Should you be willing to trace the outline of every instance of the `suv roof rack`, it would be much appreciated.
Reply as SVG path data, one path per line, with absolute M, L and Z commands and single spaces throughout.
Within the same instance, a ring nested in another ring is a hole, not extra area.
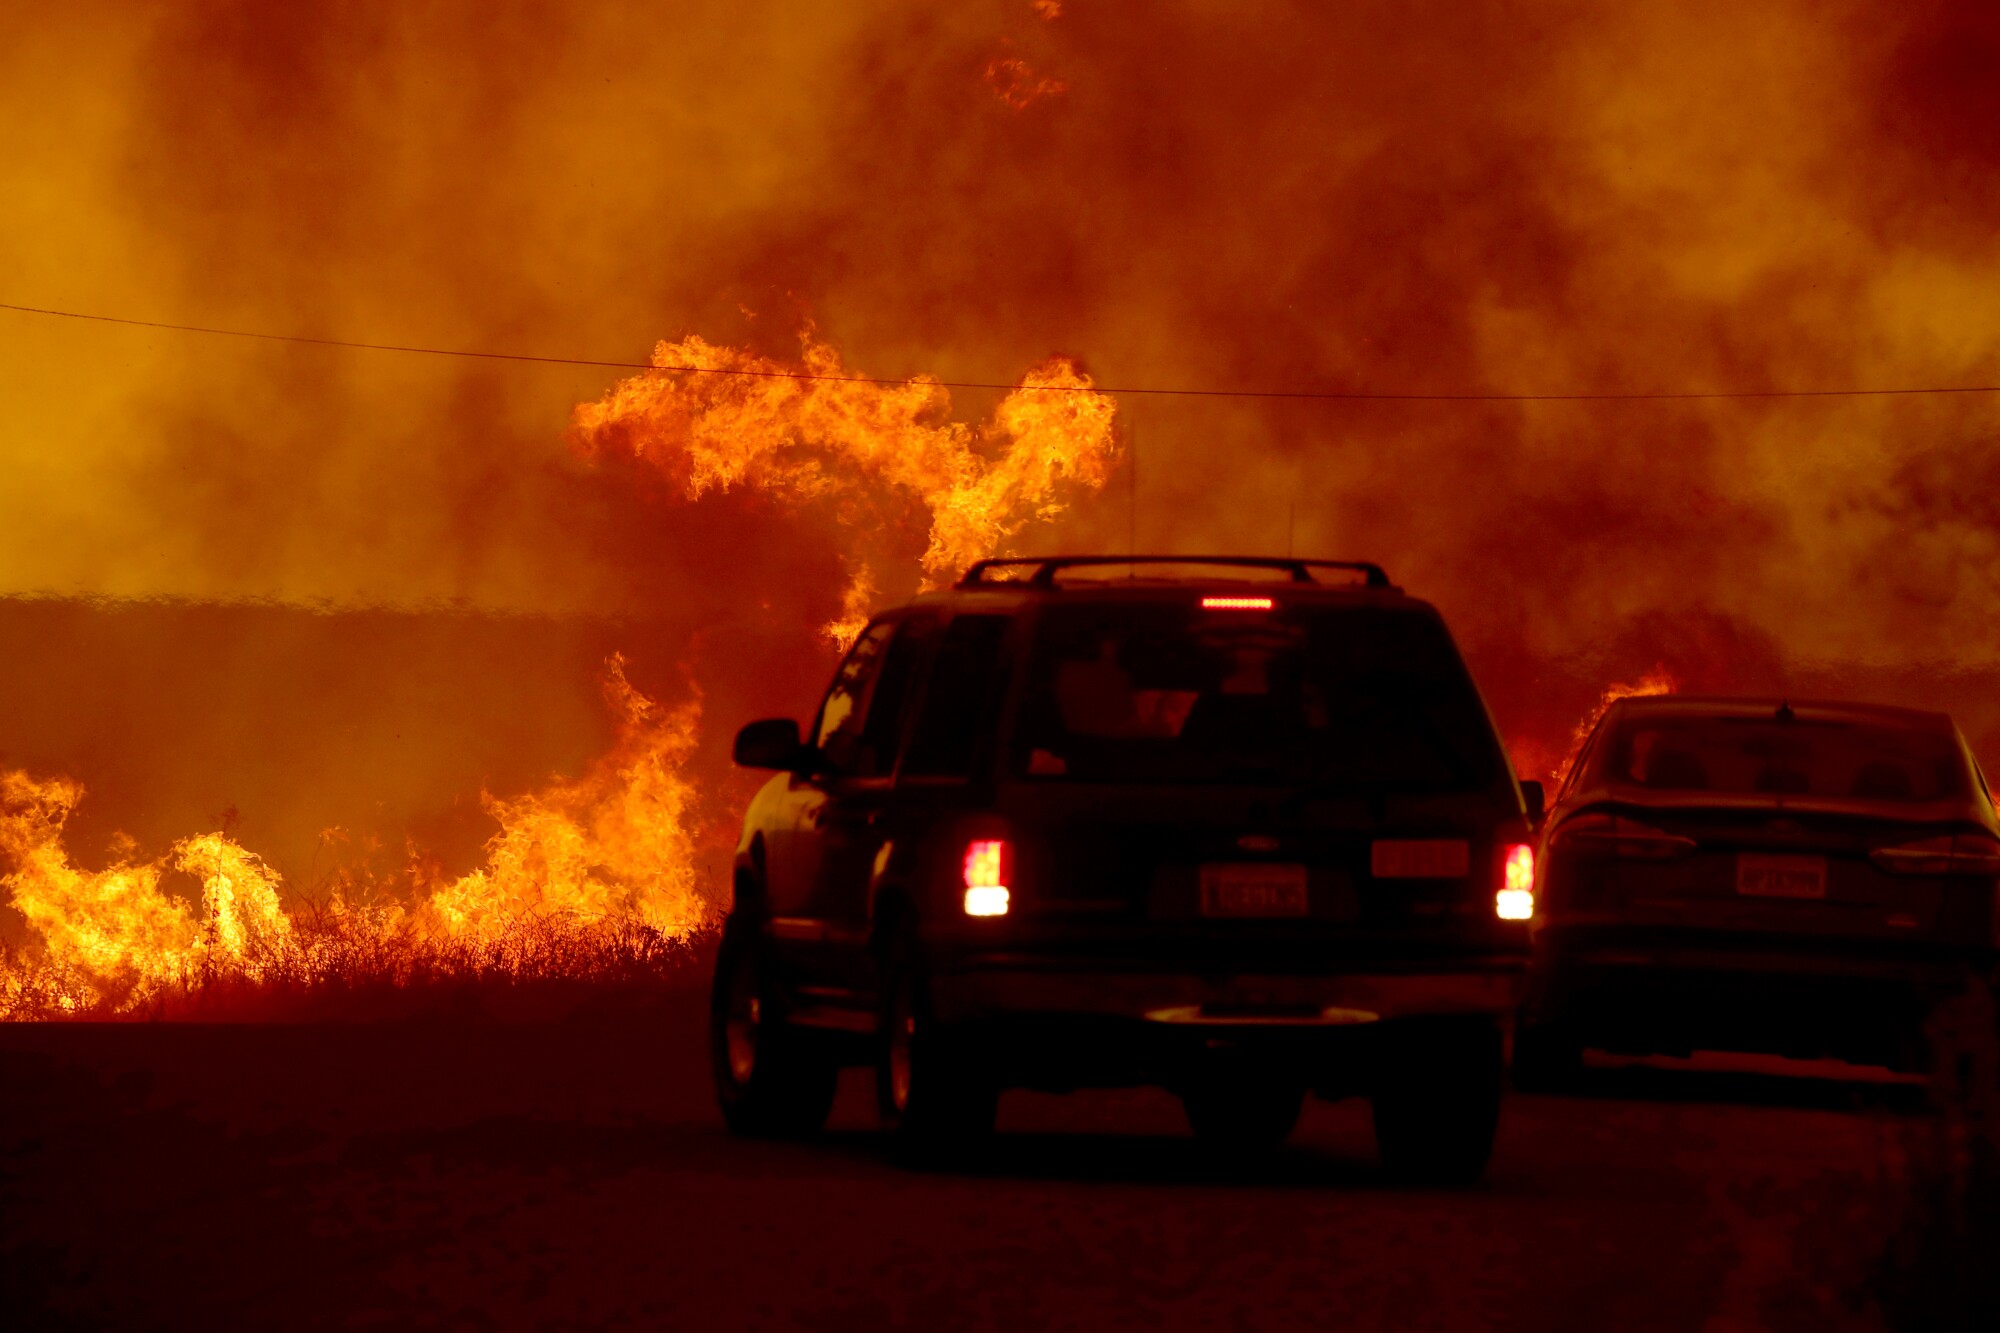
M 961 588 L 1026 584 L 1043 587 L 1054 587 L 1058 571 L 1079 567 L 1137 565 L 1198 565 L 1275 570 L 1288 573 L 1293 583 L 1318 583 L 1313 570 L 1332 569 L 1363 574 L 1363 586 L 1373 589 L 1394 589 L 1383 567 L 1373 562 L 1302 559 L 1287 557 L 1141 555 L 1083 555 L 1077 556 L 1000 558 L 976 560 L 966 571 L 957 586 Z M 1034 572 L 1024 579 L 991 579 L 988 572 L 1003 567 L 1034 566 Z

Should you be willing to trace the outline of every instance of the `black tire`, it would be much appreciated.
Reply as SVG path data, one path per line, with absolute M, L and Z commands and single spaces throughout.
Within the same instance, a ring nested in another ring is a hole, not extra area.
M 754 922 L 732 916 L 726 924 L 718 950 L 709 1021 L 711 1068 L 719 1106 L 729 1129 L 741 1135 L 765 1138 L 808 1137 L 823 1128 L 835 1094 L 838 1069 L 809 1036 L 786 1024 L 772 1000 L 771 980 L 764 962 L 766 949 Z
M 1237 1159 L 1256 1157 L 1275 1151 L 1291 1135 L 1300 1117 L 1306 1090 L 1301 1085 L 1248 1069 L 1227 1068 L 1205 1071 L 1181 1091 L 1182 1110 L 1201 1146 L 1221 1156 Z
M 1570 1089 L 1579 1081 L 1583 1068 L 1583 1045 L 1567 1027 L 1551 1024 L 1524 1024 L 1518 1028 L 1515 1039 L 1512 1065 L 1513 1081 L 1516 1088 L 1526 1092 L 1558 1092 Z
M 1497 1025 L 1484 1022 L 1441 1021 L 1411 1023 L 1388 1038 L 1370 1100 L 1378 1153 L 1384 1165 L 1399 1178 L 1426 1184 L 1467 1185 L 1479 1180 L 1491 1156 L 1506 1075 L 1502 1034 Z
M 959 1158 L 990 1138 L 997 1114 L 999 1089 L 962 1035 L 937 1023 L 932 1012 L 929 987 L 913 940 L 905 933 L 892 942 L 883 963 L 883 997 L 877 1065 L 878 1105 L 898 1156 L 917 1163 Z

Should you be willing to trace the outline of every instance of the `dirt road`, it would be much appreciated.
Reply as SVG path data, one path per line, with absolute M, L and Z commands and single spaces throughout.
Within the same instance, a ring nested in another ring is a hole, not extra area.
M 1584 1096 L 1513 1098 L 1487 1182 L 1471 1191 L 1402 1190 L 1378 1175 L 1364 1105 L 1311 1106 L 1292 1147 L 1253 1174 L 1218 1172 L 1195 1151 L 1172 1099 L 1148 1092 L 1057 1098 L 1010 1093 L 995 1154 L 973 1171 L 917 1173 L 887 1161 L 860 1077 L 844 1086 L 829 1135 L 816 1144 L 757 1144 L 726 1137 L 709 1102 L 696 999 L 687 996 L 658 1013 L 509 1026 L 461 1019 L 362 1026 L 22 1026 L 0 1029 L 0 1294 L 6 1327 L 204 1327 L 1112 1328 L 1707 1329 L 1876 1327 L 1864 1291 L 1893 1219 L 1896 1153 L 1916 1102 L 1912 1089 L 1717 1072 L 1599 1071 Z

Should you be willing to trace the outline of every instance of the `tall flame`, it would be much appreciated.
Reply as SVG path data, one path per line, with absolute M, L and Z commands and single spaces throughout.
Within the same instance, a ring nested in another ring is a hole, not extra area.
M 583 456 L 627 455 L 667 474 L 691 501 L 712 490 L 748 486 L 796 503 L 827 502 L 845 515 L 866 514 L 887 493 L 915 499 L 930 515 L 928 543 L 920 562 L 926 584 L 941 581 L 974 560 L 991 555 L 1031 520 L 1051 517 L 1064 507 L 1064 486 L 1102 487 L 1116 458 L 1115 403 L 1069 360 L 1057 356 L 1031 369 L 999 404 L 990 423 L 979 428 L 949 419 L 950 395 L 932 376 L 887 384 L 859 377 L 808 327 L 799 362 L 789 364 L 694 337 L 657 344 L 652 361 L 664 369 L 683 366 L 695 373 L 646 373 L 624 380 L 598 401 L 581 405 L 574 414 L 572 443 Z M 867 554 L 851 551 L 841 616 L 825 628 L 829 637 L 844 644 L 865 624 L 875 579 Z
M 667 711 L 629 685 L 622 657 L 612 657 L 604 690 L 618 720 L 618 740 L 612 751 L 595 762 L 583 777 L 517 798 L 483 797 L 502 830 L 488 844 L 488 864 L 460 878 L 430 887 L 423 912 L 449 935 L 492 940 L 524 916 L 555 914 L 587 919 L 629 916 L 669 937 L 683 937 L 705 923 L 709 912 L 696 880 L 693 790 L 681 773 L 696 747 L 700 696 Z
M 85 871 L 72 864 L 62 841 L 63 827 L 85 793 L 81 784 L 65 778 L 37 780 L 22 771 L 0 772 L 0 856 L 11 869 L 1 884 L 43 943 L 46 972 L 65 990 L 70 978 L 84 979 L 94 999 L 118 999 L 147 992 L 184 975 L 200 933 L 185 903 L 160 892 L 161 864 L 120 861 L 103 871 Z M 10 976 L 6 999 L 15 998 L 24 983 Z

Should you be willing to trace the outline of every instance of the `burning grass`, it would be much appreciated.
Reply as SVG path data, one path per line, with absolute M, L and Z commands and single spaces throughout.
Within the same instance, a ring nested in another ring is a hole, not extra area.
M 348 866 L 311 894 L 291 893 L 275 869 L 222 832 L 183 838 L 164 856 L 145 861 L 128 844 L 99 871 L 77 866 L 64 842 L 64 827 L 85 792 L 79 782 L 0 772 L 0 880 L 30 930 L 27 942 L 0 955 L 0 1018 L 214 1015 L 224 1010 L 275 1010 L 312 996 L 455 987 L 515 988 L 550 983 L 631 984 L 668 978 L 686 963 L 690 943 L 714 923 L 717 908 L 697 872 L 699 832 L 694 789 L 684 773 L 696 742 L 699 698 L 669 710 L 634 690 L 615 656 L 605 672 L 605 695 L 618 721 L 615 747 L 580 776 L 516 798 L 484 797 L 499 826 L 480 868 L 450 879 L 414 850 L 406 867 L 389 877 Z
M 683 988 L 699 980 L 706 930 L 674 937 L 628 915 L 588 921 L 541 915 L 519 918 L 494 935 L 472 939 L 445 934 L 389 931 L 344 912 L 316 912 L 304 906 L 292 909 L 293 929 L 278 946 L 260 954 L 253 970 L 230 955 L 204 950 L 186 956 L 169 977 L 109 978 L 32 949 L 0 952 L 0 1021 L 135 1019 L 206 1020 L 391 1017 L 427 1009 L 471 1007 L 491 1012 L 567 1009 L 579 993 L 645 992 Z

